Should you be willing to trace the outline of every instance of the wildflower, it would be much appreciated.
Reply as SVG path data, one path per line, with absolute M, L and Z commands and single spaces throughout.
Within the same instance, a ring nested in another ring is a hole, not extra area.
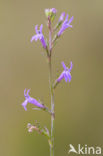
M 38 25 L 35 26 L 35 29 L 36 35 L 34 35 L 31 39 L 31 43 L 33 40 L 37 41 L 39 39 L 41 42 L 43 47 L 46 49 L 47 45 L 46 47 L 46 43 L 43 35 L 42 32 L 43 25 L 41 23 L 40 30 L 38 30 Z
M 72 61 L 70 64 L 70 68 L 66 67 L 67 66 L 63 63 L 65 62 L 62 62 L 62 67 L 63 65 L 64 70 L 61 74 L 57 80 L 57 82 L 59 82 L 64 78 L 67 83 L 69 81 L 70 83 L 71 79 L 71 72 L 70 74 L 73 64 L 72 66 Z
M 43 109 L 47 108 L 42 104 L 40 103 L 35 99 L 29 96 L 30 88 L 29 91 L 28 89 L 26 93 L 26 88 L 24 91 L 25 100 L 22 104 L 23 108 L 24 106 L 25 111 L 27 111 L 27 108 L 26 107 L 28 103 L 34 104 L 36 106 L 42 109 Z
M 65 30 L 66 29 L 69 27 L 71 27 L 73 26 L 69 24 L 71 23 L 73 19 L 73 15 L 69 20 L 68 22 L 68 13 L 63 23 L 62 24 L 62 25 L 58 33 L 58 38 Z M 63 14 L 61 17 L 62 19 Z

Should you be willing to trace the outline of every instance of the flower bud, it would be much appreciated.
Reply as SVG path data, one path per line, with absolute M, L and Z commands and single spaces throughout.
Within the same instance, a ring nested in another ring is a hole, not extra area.
M 56 12 L 58 11 L 54 8 L 50 9 L 50 12 L 54 14 L 58 13 Z
M 55 8 L 50 8 L 52 9 L 45 9 L 45 14 L 47 18 L 49 17 L 51 21 L 53 21 L 56 15 L 57 11 Z
M 50 16 L 50 9 L 45 9 L 45 13 L 46 17 Z
M 59 20 L 59 22 L 63 22 L 65 16 L 65 12 L 63 12 L 60 17 Z

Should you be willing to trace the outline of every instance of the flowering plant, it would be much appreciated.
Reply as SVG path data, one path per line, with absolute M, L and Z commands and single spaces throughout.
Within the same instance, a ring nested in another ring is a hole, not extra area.
M 28 90 L 25 89 L 24 92 L 25 100 L 22 104 L 23 108 L 24 106 L 25 111 L 27 111 L 27 104 L 30 103 L 36 106 L 38 110 L 39 109 L 45 111 L 49 113 L 51 117 L 51 132 L 46 128 L 48 127 L 41 128 L 37 123 L 34 125 L 33 125 L 29 123 L 27 126 L 29 132 L 33 132 L 33 130 L 34 130 L 43 135 L 47 137 L 50 147 L 50 156 L 54 156 L 54 127 L 55 113 L 54 96 L 54 91 L 59 83 L 60 83 L 63 78 L 65 81 L 66 82 L 70 82 L 72 77 L 71 76 L 72 62 L 70 62 L 70 68 L 66 67 L 65 63 L 63 62 L 62 61 L 62 65 L 64 69 L 61 73 L 59 77 L 54 81 L 52 79 L 52 50 L 56 42 L 62 35 L 65 30 L 70 27 L 71 29 L 72 27 L 71 23 L 73 19 L 73 15 L 69 20 L 68 17 L 68 13 L 65 18 L 65 12 L 64 12 L 61 14 L 57 24 L 56 24 L 54 28 L 53 27 L 52 25 L 56 15 L 57 11 L 55 8 L 51 8 L 53 9 L 45 9 L 45 14 L 47 18 L 47 25 L 49 32 L 49 39 L 47 42 L 45 39 L 42 31 L 43 27 L 42 23 L 39 30 L 38 27 L 38 25 L 35 26 L 35 30 L 36 34 L 31 38 L 31 42 L 35 41 L 40 40 L 41 43 L 47 55 L 47 57 L 49 68 L 49 81 L 51 100 L 51 109 L 50 109 L 42 103 L 33 98 L 29 96 L 30 89 Z M 52 36 L 54 32 L 55 33 L 54 37 L 52 40 Z

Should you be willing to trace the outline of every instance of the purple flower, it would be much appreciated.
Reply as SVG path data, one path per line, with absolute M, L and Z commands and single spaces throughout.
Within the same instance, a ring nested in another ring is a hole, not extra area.
M 34 35 L 31 39 L 31 43 L 33 40 L 37 41 L 39 39 L 41 42 L 43 47 L 46 49 L 46 43 L 43 35 L 42 32 L 43 25 L 41 23 L 40 30 L 38 30 L 38 25 L 35 26 L 35 29 L 36 35 Z
M 73 19 L 73 15 L 69 20 L 68 22 L 68 13 L 64 21 L 65 22 L 63 22 L 59 32 L 58 33 L 58 38 L 65 30 L 66 29 L 69 27 L 71 27 L 73 26 L 69 24 L 71 23 Z
M 63 65 L 64 70 L 61 74 L 57 80 L 57 82 L 59 82 L 64 78 L 67 83 L 69 81 L 70 83 L 71 79 L 71 74 L 70 73 L 73 65 L 71 61 L 70 64 L 70 68 L 66 67 L 67 66 L 63 63 L 65 62 L 62 62 L 62 67 Z
M 29 96 L 30 88 L 29 91 L 28 89 L 26 93 L 26 88 L 24 91 L 25 100 L 22 104 L 23 108 L 24 106 L 25 111 L 27 111 L 27 108 L 26 107 L 28 103 L 34 104 L 36 106 L 42 109 L 45 109 L 46 107 L 40 103 L 35 99 Z
M 59 22 L 63 22 L 65 16 L 65 12 L 63 12 L 60 17 L 59 20 Z

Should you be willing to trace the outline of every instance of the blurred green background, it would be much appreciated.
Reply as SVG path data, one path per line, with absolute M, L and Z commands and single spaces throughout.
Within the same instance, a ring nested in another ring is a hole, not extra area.
M 49 148 L 48 143 L 45 137 L 38 134 L 36 132 L 31 134 L 27 132 L 27 123 L 35 123 L 36 119 L 42 126 L 46 125 L 50 130 L 50 117 L 47 113 L 33 110 L 32 111 L 33 105 L 28 104 L 28 110 L 26 113 L 20 104 L 24 101 L 24 88 L 31 88 L 30 96 L 43 101 L 50 107 L 50 103 L 48 81 L 48 67 L 45 56 L 43 54 L 43 50 L 40 42 L 34 43 L 36 42 L 30 43 L 30 39 L 35 33 L 34 26 L 41 23 L 44 25 L 43 32 L 47 36 L 46 20 L 43 9 L 55 7 L 58 11 L 57 17 L 55 22 L 57 22 L 61 12 L 66 11 L 70 16 L 74 16 L 73 28 L 66 31 L 57 44 L 54 50 L 53 61 L 54 75 L 54 79 L 59 75 L 62 70 L 61 61 L 64 61 L 68 66 L 71 60 L 73 61 L 72 79 L 71 83 L 66 84 L 64 81 L 57 87 L 55 94 L 55 109 L 56 113 L 55 128 L 55 156 L 67 156 L 70 142 L 76 147 L 79 143 L 82 145 L 86 144 L 89 146 L 103 146 L 103 72 L 103 0 L 36 0 L 8 0 L 0 0 L 0 74 L 0 119 L 1 123 L 0 130 L 0 156 L 42 156 L 49 156 Z

